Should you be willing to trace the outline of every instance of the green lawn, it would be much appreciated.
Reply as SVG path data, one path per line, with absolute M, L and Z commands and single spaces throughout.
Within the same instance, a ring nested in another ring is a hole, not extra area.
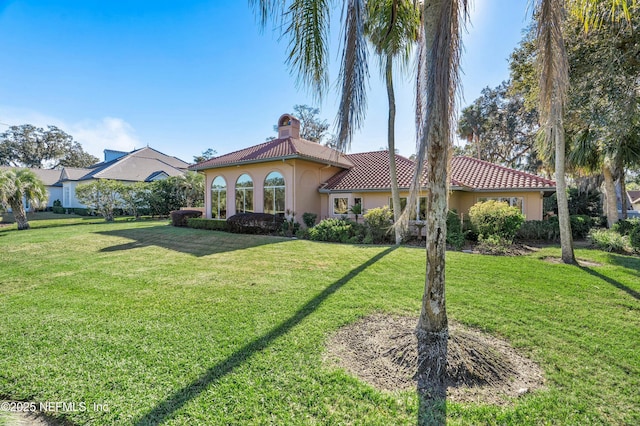
M 424 278 L 424 251 L 418 248 L 335 245 L 268 237 L 247 236 L 170 227 L 164 222 L 89 223 L 82 226 L 54 226 L 57 222 L 43 222 L 30 231 L 18 232 L 9 227 L 0 229 L 0 400 L 85 403 L 86 410 L 59 410 L 56 415 L 76 424 L 301 424 L 415 424 L 417 404 L 414 393 L 384 393 L 322 362 L 327 337 L 341 326 L 373 312 L 418 314 Z M 559 255 L 559 249 L 550 248 L 526 257 L 494 257 L 448 252 L 447 297 L 449 318 L 503 337 L 542 366 L 547 378 L 547 388 L 520 398 L 510 407 L 448 404 L 449 424 L 640 424 L 640 259 L 588 250 L 577 250 L 577 257 L 599 262 L 604 266 L 585 268 L 546 263 L 539 258 Z

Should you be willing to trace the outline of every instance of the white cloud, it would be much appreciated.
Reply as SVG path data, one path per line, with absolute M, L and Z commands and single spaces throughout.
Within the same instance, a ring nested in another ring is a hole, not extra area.
M 104 149 L 109 149 L 123 151 L 132 151 L 137 146 L 139 147 L 143 145 L 136 137 L 134 128 L 128 123 L 120 118 L 106 117 L 98 121 L 92 120 L 86 120 L 70 125 L 69 130 L 66 131 L 75 137 L 73 138 L 81 143 L 85 150 L 92 154 L 102 158 Z
M 70 122 L 32 110 L 0 106 L 0 132 L 4 131 L 9 125 L 19 125 L 28 123 L 40 127 L 45 127 L 49 125 L 54 125 L 73 136 L 75 140 L 81 144 L 84 150 L 102 160 L 104 148 L 123 151 L 130 151 L 143 145 L 136 135 L 135 129 L 123 119 L 114 117 L 107 117 L 97 120 L 84 120 L 77 122 Z

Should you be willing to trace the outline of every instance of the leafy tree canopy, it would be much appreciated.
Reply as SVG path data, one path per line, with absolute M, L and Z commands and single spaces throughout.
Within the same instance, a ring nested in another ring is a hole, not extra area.
M 49 126 L 45 129 L 29 124 L 24 124 L 17 126 L 12 126 L 5 132 L 0 134 L 0 165 L 16 167 L 45 168 L 74 167 L 86 167 L 98 162 L 99 159 L 87 153 L 78 142 L 74 141 L 73 137 L 55 126 Z
M 208 149 L 204 151 L 199 155 L 194 156 L 193 158 L 193 162 L 197 164 L 208 160 L 214 157 L 217 153 L 217 151 L 211 148 L 208 148 Z
M 464 154 L 510 167 L 532 171 L 536 171 L 538 164 L 533 152 L 533 148 L 538 128 L 538 117 L 537 110 L 527 108 L 523 94 L 515 90 L 510 82 L 504 82 L 499 86 L 493 89 L 486 87 L 472 104 L 463 109 L 458 125 L 458 135 L 467 141 Z

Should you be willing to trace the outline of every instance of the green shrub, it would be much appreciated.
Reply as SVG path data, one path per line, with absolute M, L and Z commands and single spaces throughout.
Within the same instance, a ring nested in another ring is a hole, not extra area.
M 585 239 L 589 234 L 589 232 L 593 226 L 594 227 L 596 223 L 592 217 L 584 215 L 570 215 L 570 222 L 572 234 L 573 239 Z M 558 229 L 558 240 L 559 238 L 559 218 L 555 216 L 551 218 L 550 217 L 549 222 L 553 223 Z
M 590 216 L 584 215 L 571 215 L 570 218 L 571 227 L 572 231 L 572 235 L 574 239 L 584 239 L 588 236 L 589 232 L 593 226 L 593 221 Z
M 66 213 L 66 209 L 65 208 L 60 206 L 55 206 L 55 204 L 52 208 L 52 212 L 55 214 L 64 214 Z
M 464 245 L 465 239 L 464 234 L 462 230 L 462 223 L 459 216 L 455 210 L 449 210 L 447 216 L 447 231 L 446 242 L 452 247 L 456 250 L 460 250 Z
M 512 242 L 518 230 L 524 221 L 524 217 L 517 207 L 510 207 L 507 203 L 490 200 L 485 202 L 480 202 L 471 207 L 469 213 L 470 219 L 479 236 L 485 239 L 488 237 L 495 236 L 510 242 Z
M 336 242 L 345 243 L 360 243 L 364 238 L 364 227 L 348 220 L 333 218 L 329 218 L 323 220 L 308 231 L 309 239 L 316 241 Z
M 620 234 L 624 236 L 628 236 L 634 228 L 640 226 L 640 220 L 636 219 L 623 219 L 614 224 L 613 229 Z
M 478 243 L 475 248 L 480 252 L 485 254 L 498 255 L 503 255 L 508 254 L 511 241 L 497 235 L 490 235 L 486 237 L 479 237 Z
M 303 213 L 302 218 L 303 222 L 307 228 L 311 228 L 315 226 L 317 218 L 317 214 L 313 213 L 312 213 L 307 212 Z
M 74 208 L 73 211 L 76 215 L 83 216 L 90 216 L 92 211 L 90 209 L 84 208 Z
M 639 252 L 640 250 L 640 222 L 636 222 L 636 224 L 630 232 L 629 235 L 629 241 L 630 245 L 634 251 Z
M 393 213 L 389 206 L 382 206 L 384 207 L 369 209 L 364 215 L 364 222 L 367 229 L 367 233 L 370 237 L 371 241 L 376 244 L 392 242 L 391 227 L 393 223 Z
M 57 199 L 53 202 L 52 206 L 55 207 L 62 207 L 62 202 L 58 199 Z
M 223 231 L 227 231 L 227 224 L 226 220 L 213 219 L 195 218 L 188 218 L 187 221 L 187 226 L 191 228 L 197 229 L 201 229 Z
M 603 229 L 593 229 L 589 234 L 589 238 L 594 245 L 599 249 L 609 252 L 624 252 L 627 245 L 627 237 L 621 235 L 617 232 L 613 230 Z
M 560 236 L 558 221 L 542 220 L 536 220 L 532 221 L 525 221 L 521 226 L 516 234 L 516 239 L 527 241 L 541 241 L 554 242 L 559 240 Z
M 281 233 L 282 235 L 287 237 L 291 237 L 295 236 L 300 229 L 300 223 L 296 222 L 292 216 L 289 220 L 285 220 L 282 224 L 281 229 Z

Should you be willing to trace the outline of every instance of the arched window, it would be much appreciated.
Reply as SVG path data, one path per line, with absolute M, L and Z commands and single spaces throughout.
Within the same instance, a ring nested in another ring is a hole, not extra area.
M 227 188 L 225 179 L 220 175 L 213 180 L 211 188 L 211 208 L 212 218 L 221 219 L 226 219 L 226 202 Z
M 253 182 L 251 178 L 248 174 L 243 174 L 237 179 L 236 184 L 235 196 L 236 208 L 236 213 L 254 212 L 253 199 Z
M 264 182 L 264 213 L 268 213 L 276 215 L 284 216 L 285 210 L 285 181 L 283 176 L 278 172 L 275 171 L 268 174 Z

